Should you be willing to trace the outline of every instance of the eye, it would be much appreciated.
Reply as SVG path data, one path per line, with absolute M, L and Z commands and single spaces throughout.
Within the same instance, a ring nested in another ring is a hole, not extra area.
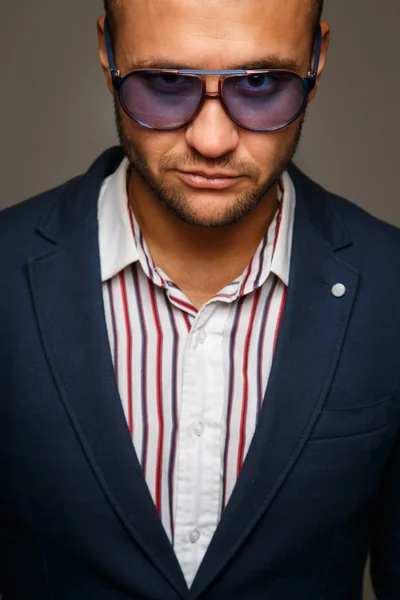
M 178 83 L 183 79 L 181 76 L 171 73 L 163 73 L 165 74 L 160 74 L 159 77 L 161 78 L 162 82 L 168 85 L 173 85 Z
M 172 73 L 152 73 L 145 75 L 145 80 L 148 88 L 154 92 L 166 94 L 181 94 L 193 87 L 194 80 L 187 76 L 183 76 Z
M 279 83 L 275 77 L 269 73 L 255 73 L 247 76 L 240 76 L 229 78 L 226 80 L 230 88 L 235 90 L 234 93 L 243 97 L 258 99 L 262 99 L 270 96 L 278 91 Z
M 267 89 L 274 85 L 274 80 L 272 76 L 267 74 L 253 74 L 246 77 L 242 84 L 242 85 L 246 86 L 250 88 L 259 89 Z
M 258 88 L 263 86 L 265 84 L 266 76 L 261 74 L 255 74 L 248 77 L 248 82 L 250 86 Z

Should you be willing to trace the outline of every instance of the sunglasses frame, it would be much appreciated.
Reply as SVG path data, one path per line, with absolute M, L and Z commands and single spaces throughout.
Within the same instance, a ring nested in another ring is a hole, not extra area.
M 305 78 L 293 71 L 282 69 L 231 70 L 152 69 L 137 69 L 122 77 L 120 72 L 116 67 L 112 49 L 110 27 L 105 18 L 104 31 L 105 41 L 113 88 L 116 92 L 121 106 L 128 117 L 139 125 L 148 129 L 163 131 L 174 131 L 186 127 L 195 119 L 202 109 L 206 100 L 219 100 L 224 110 L 230 119 L 241 128 L 256 133 L 267 133 L 281 129 L 296 121 L 306 108 L 310 92 L 314 89 L 317 79 L 322 43 L 322 29 L 319 25 L 317 37 L 315 57 L 313 68 Z M 268 129 L 255 129 L 245 126 L 233 116 L 225 102 L 223 86 L 225 81 L 230 78 L 240 76 L 244 77 L 263 74 L 284 74 L 294 76 L 303 84 L 304 98 L 301 107 L 294 117 L 282 124 Z M 202 89 L 198 106 L 190 118 L 178 126 L 172 127 L 155 127 L 143 122 L 132 115 L 124 103 L 122 95 L 123 84 L 131 77 L 139 73 L 146 74 L 169 74 L 195 77 L 201 81 Z M 206 76 L 219 76 L 218 92 L 206 92 Z

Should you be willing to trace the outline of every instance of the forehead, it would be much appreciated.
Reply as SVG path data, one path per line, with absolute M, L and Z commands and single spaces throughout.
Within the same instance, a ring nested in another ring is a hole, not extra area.
M 156 57 L 172 63 L 189 65 L 194 68 L 213 69 L 222 69 L 232 65 L 251 61 L 267 54 L 272 54 L 296 61 L 309 50 L 312 15 L 309 1 L 303 0 L 120 0 L 118 35 L 118 43 L 128 60 L 143 63 Z

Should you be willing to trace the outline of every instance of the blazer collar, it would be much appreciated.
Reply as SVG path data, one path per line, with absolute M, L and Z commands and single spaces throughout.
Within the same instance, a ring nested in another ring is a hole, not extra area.
M 352 244 L 352 239 L 350 234 L 347 230 L 338 214 L 334 208 L 331 197 L 322 186 L 313 181 L 300 170 L 297 166 L 292 163 L 288 170 L 296 190 L 296 213 L 295 217 L 296 221 L 301 220 L 308 220 L 314 229 L 316 234 L 322 237 L 327 244 L 331 247 L 333 251 L 339 250 Z
M 49 210 L 45 212 L 37 227 L 37 232 L 51 242 L 58 243 L 73 234 L 91 221 L 97 220 L 98 200 L 101 187 L 105 179 L 117 169 L 124 157 L 124 153 L 120 147 L 113 147 L 99 156 L 86 173 L 71 180 L 59 189 L 56 197 Z

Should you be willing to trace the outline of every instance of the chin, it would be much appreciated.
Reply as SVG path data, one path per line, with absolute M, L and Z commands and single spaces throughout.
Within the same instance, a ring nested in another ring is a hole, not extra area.
M 209 201 L 200 207 L 195 201 L 190 204 L 169 206 L 172 213 L 183 222 L 193 226 L 209 228 L 220 228 L 232 226 L 237 223 L 250 213 L 254 206 L 245 206 L 241 203 L 236 201 L 221 207 L 221 197 L 212 202 Z

